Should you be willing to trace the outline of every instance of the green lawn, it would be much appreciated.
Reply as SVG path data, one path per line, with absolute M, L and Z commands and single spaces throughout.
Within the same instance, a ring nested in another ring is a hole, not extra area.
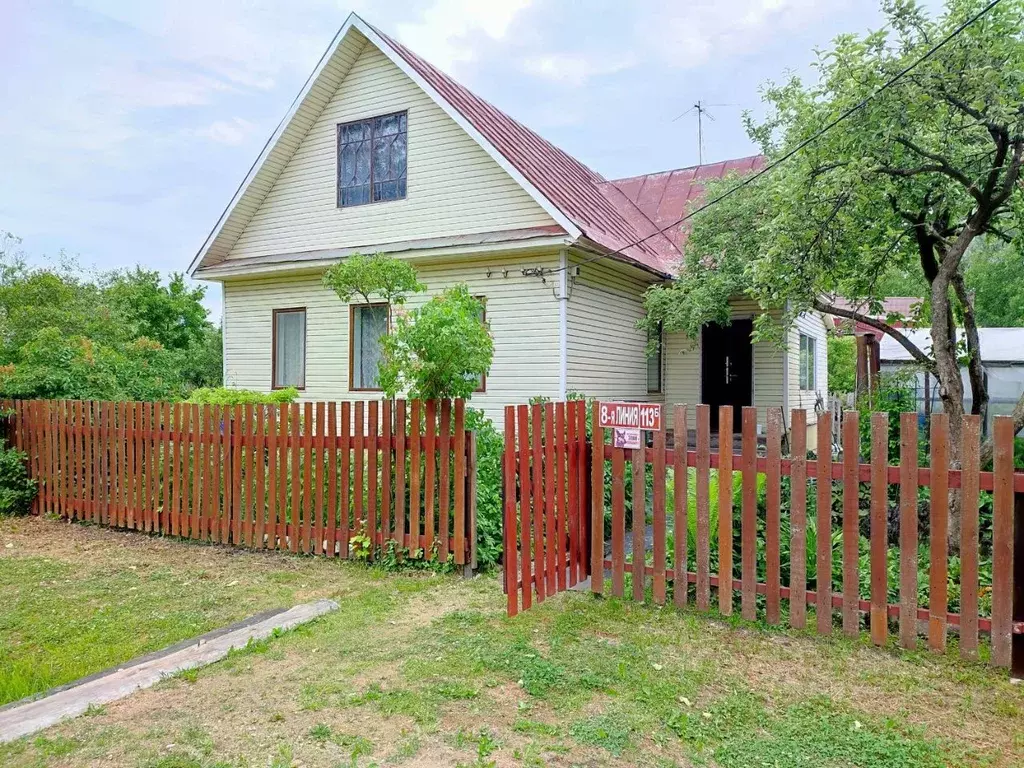
M 240 567 L 258 586 L 242 590 L 252 605 L 316 593 L 341 595 L 341 610 L 278 638 L 254 646 L 204 670 L 180 677 L 0 750 L 0 764 L 16 766 L 137 766 L 141 768 L 212 768 L 216 766 L 545 766 L 876 766 L 1019 765 L 1024 759 L 1024 692 L 996 671 L 923 652 L 910 654 L 838 638 L 826 639 L 666 608 L 658 609 L 576 593 L 565 594 L 511 620 L 504 616 L 500 583 L 493 575 L 470 579 L 388 575 L 352 566 L 284 555 L 237 556 L 219 549 L 133 537 L 138 549 L 169 548 L 188 562 L 190 552 L 205 552 L 216 588 L 181 575 L 195 566 L 160 565 L 171 573 L 156 581 L 190 582 L 184 593 L 209 592 L 212 606 Z M 111 569 L 103 564 L 104 541 L 118 557 L 125 535 L 90 531 L 90 557 L 67 589 L 75 593 Z M 119 626 L 140 632 L 148 622 L 126 619 Z M 40 589 L 34 581 L 23 584 L 22 601 Z M 162 586 L 137 605 L 161 602 Z M 95 609 L 114 601 L 94 591 Z M 152 574 L 137 585 L 147 590 Z M 281 581 L 280 571 L 298 576 Z M 170 609 L 151 607 L 154 616 Z

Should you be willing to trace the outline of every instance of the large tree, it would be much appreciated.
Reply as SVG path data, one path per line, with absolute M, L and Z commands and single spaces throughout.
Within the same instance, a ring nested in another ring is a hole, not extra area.
M 967 250 L 978 240 L 997 239 L 1019 245 L 1024 198 L 1020 179 L 1024 140 L 1024 0 L 1004 0 L 956 35 L 956 30 L 984 9 L 988 0 L 947 0 L 943 12 L 933 19 L 912 0 L 883 0 L 886 27 L 864 36 L 844 35 L 816 57 L 816 81 L 807 84 L 797 77 L 762 90 L 768 116 L 760 121 L 746 115 L 747 131 L 772 163 L 812 137 L 807 147 L 740 190 L 695 216 L 679 279 L 648 293 L 649 322 L 663 321 L 667 329 L 696 333 L 704 322 L 728 320 L 728 298 L 741 293 L 754 298 L 763 309 L 782 309 L 784 325 L 811 309 L 860 321 L 887 334 L 908 350 L 920 367 L 937 377 L 942 404 L 951 418 L 954 450 L 959 450 L 964 394 L 959 365 L 968 367 L 973 413 L 984 415 L 990 400 L 982 370 L 975 299 L 965 282 Z M 933 342 L 930 349 L 915 345 L 889 318 L 876 319 L 893 278 L 920 275 Z M 754 326 L 757 338 L 779 338 L 780 328 L 764 314 Z M 737 185 L 735 178 L 708 185 L 707 200 Z M 834 303 L 837 297 L 859 302 L 864 311 L 852 311 Z M 1013 412 L 1018 428 L 1024 426 L 1024 397 Z M 829 130 L 825 127 L 866 99 L 866 103 Z

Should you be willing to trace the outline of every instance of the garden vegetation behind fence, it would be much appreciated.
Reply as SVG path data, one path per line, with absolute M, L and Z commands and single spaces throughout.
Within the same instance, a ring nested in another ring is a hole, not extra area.
M 577 575 L 592 574 L 592 592 L 709 610 L 715 593 L 720 614 L 731 615 L 736 607 L 745 619 L 805 628 L 810 605 L 818 633 L 831 633 L 835 619 L 850 638 L 867 629 L 874 644 L 886 645 L 893 630 L 904 648 L 914 648 L 922 634 L 932 650 L 945 650 L 951 629 L 965 658 L 979 657 L 979 634 L 990 634 L 991 662 L 1002 667 L 1024 661 L 1024 614 L 1024 598 L 1014 603 L 1015 558 L 1018 590 L 1023 587 L 1024 546 L 1014 555 L 1014 514 L 1021 515 L 1024 474 L 1014 470 L 1014 436 L 1010 417 L 995 417 L 993 469 L 980 466 L 980 418 L 964 416 L 960 467 L 951 463 L 950 421 L 944 414 L 932 415 L 927 451 L 920 446 L 917 413 L 901 414 L 898 426 L 898 463 L 890 466 L 888 414 L 871 414 L 866 449 L 862 449 L 860 415 L 855 410 L 844 414 L 835 456 L 830 419 L 818 419 L 815 446 L 807 446 L 807 412 L 792 411 L 788 455 L 783 455 L 783 413 L 770 408 L 765 438 L 759 440 L 756 408 L 742 409 L 739 445 L 734 445 L 732 407 L 721 407 L 718 436 L 711 432 L 709 406 L 696 405 L 696 433 L 688 432 L 687 406 L 674 406 L 674 446 L 663 431 L 650 433 L 647 448 L 632 451 L 605 444 L 606 430 L 595 429 L 599 403 L 587 420 L 581 402 L 505 409 L 505 580 L 510 616 L 571 585 Z M 589 508 L 590 533 L 585 536 L 575 524 Z M 951 516 L 959 525 L 959 535 L 949 536 Z
M 30 473 L 39 485 L 33 511 L 110 526 L 235 545 L 359 559 L 412 557 L 459 565 L 475 565 L 475 450 L 473 434 L 467 431 L 464 400 L 221 405 L 174 403 L 33 400 L 4 403 L 10 417 L 6 426 L 9 443 L 26 454 Z

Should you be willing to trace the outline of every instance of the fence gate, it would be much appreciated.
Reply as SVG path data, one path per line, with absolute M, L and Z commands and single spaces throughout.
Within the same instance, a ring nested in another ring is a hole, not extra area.
M 583 400 L 530 405 L 507 406 L 505 410 L 505 449 L 503 463 L 504 491 L 504 586 L 508 599 L 508 615 L 513 616 L 547 597 L 575 586 L 589 577 L 591 537 L 589 455 L 586 406 Z M 598 532 L 597 543 L 601 545 L 602 535 Z

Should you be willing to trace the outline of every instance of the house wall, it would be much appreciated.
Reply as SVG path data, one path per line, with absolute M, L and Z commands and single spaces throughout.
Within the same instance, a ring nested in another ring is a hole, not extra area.
M 358 246 L 549 225 L 556 223 L 490 156 L 377 48 L 368 43 L 347 55 L 354 59 L 348 72 L 295 151 L 229 253 L 228 259 Z M 407 195 L 405 199 L 344 208 L 336 206 L 336 124 L 407 109 L 408 113 Z
M 694 344 L 690 338 L 681 333 L 666 334 L 665 355 L 666 377 L 666 402 L 673 404 L 696 404 L 702 402 L 701 383 L 701 360 L 700 339 Z M 766 408 L 771 407 L 782 407 L 788 357 L 792 356 L 792 351 L 782 351 L 774 343 L 758 342 L 753 345 L 753 403 L 758 409 L 758 422 L 763 428 L 766 424 Z M 762 312 L 755 302 L 745 299 L 737 299 L 730 302 L 733 318 L 737 319 L 754 316 Z M 695 412 L 692 408 L 687 410 L 690 427 L 695 428 Z
M 817 417 L 815 406 L 820 396 L 823 407 L 827 407 L 827 334 L 825 322 L 819 313 L 808 312 L 798 316 L 788 332 L 788 346 L 787 350 L 788 374 L 789 409 L 806 409 L 808 425 L 816 425 Z M 799 353 L 801 332 L 815 339 L 815 386 L 813 390 L 801 389 L 799 377 Z M 808 438 L 812 446 L 816 433 L 816 429 L 809 431 Z M 787 422 L 791 417 L 787 414 Z
M 524 277 L 521 272 L 526 267 L 557 267 L 558 257 L 554 255 L 528 258 L 462 258 L 456 262 L 417 265 L 418 276 L 429 290 L 410 299 L 407 306 L 413 308 L 454 283 L 465 282 L 474 295 L 486 297 L 486 314 L 495 342 L 494 360 L 487 381 L 487 392 L 473 395 L 471 405 L 482 409 L 501 428 L 504 404 L 525 402 L 530 395 L 558 397 L 560 358 L 558 306 L 550 287 L 535 277 Z M 272 314 L 275 308 L 306 307 L 306 389 L 300 394 L 303 400 L 381 399 L 381 392 L 349 392 L 349 306 L 321 284 L 320 274 L 307 273 L 228 281 L 224 283 L 224 330 L 225 382 L 226 386 L 267 391 L 271 388 Z
M 665 399 L 662 393 L 647 393 L 646 334 L 635 326 L 644 315 L 642 296 L 655 279 L 639 270 L 607 260 L 579 266 L 579 276 L 569 278 L 569 299 L 567 305 L 567 390 L 606 400 L 659 401 Z M 575 258 L 569 263 L 579 265 L 586 259 Z

